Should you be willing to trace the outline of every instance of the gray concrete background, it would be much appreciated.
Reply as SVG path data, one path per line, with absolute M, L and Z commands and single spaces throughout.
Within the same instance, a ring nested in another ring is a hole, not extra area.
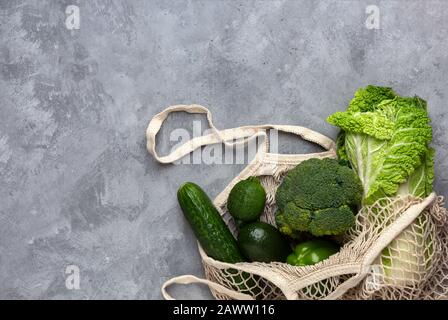
M 177 205 L 175 194 L 180 183 L 186 180 L 197 181 L 214 197 L 241 169 L 241 165 L 193 165 L 173 166 L 157 164 L 146 152 L 144 131 L 150 118 L 166 106 L 179 103 L 199 103 L 211 108 L 219 128 L 267 123 L 304 125 L 334 137 L 337 131 L 325 122 L 325 117 L 334 111 L 344 109 L 356 88 L 369 84 L 389 85 L 402 95 L 417 94 L 428 100 L 434 128 L 434 145 L 437 149 L 435 189 L 442 195 L 447 195 L 447 143 L 448 1 L 184 1 L 14 1 L 0 0 L 0 11 L 0 299 L 160 299 L 160 285 L 170 277 L 184 273 L 203 275 L 194 238 Z M 173 128 L 190 127 L 193 117 L 177 115 L 170 118 L 159 138 L 161 153 L 170 150 L 169 134 Z M 79 30 L 66 30 L 64 9 L 71 4 L 80 6 L 81 25 Z M 80 290 L 68 290 L 65 286 L 65 267 L 72 264 L 80 267 L 81 276 Z M 365 26 L 367 4 L 377 4 L 380 9 L 380 30 L 368 30 Z M 207 288 L 173 289 L 178 296 L 193 298 L 210 298 Z M 313 149 L 287 137 L 281 141 L 281 150 L 286 153 Z

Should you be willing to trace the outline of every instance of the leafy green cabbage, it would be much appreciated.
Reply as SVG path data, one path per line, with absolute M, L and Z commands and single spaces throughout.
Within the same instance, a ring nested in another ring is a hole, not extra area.
M 328 122 L 343 129 L 343 133 L 338 140 L 338 153 L 341 159 L 348 160 L 352 167 L 357 173 L 363 185 L 364 193 L 364 203 L 372 203 L 379 198 L 396 195 L 401 184 L 408 183 L 407 179 L 426 161 L 429 150 L 428 144 L 432 141 L 432 129 L 429 116 L 426 109 L 426 102 L 418 97 L 399 97 L 389 88 L 369 86 L 358 90 L 346 111 L 342 112 L 337 112 L 327 118 Z M 425 194 L 414 194 L 423 197 Z
M 386 196 L 411 195 L 422 198 L 428 196 L 432 191 L 434 175 L 434 157 L 435 151 L 429 145 L 432 139 L 432 131 L 425 101 L 418 97 L 401 97 L 396 95 L 391 88 L 371 86 L 357 90 L 346 111 L 338 112 L 327 118 L 328 122 L 341 128 L 337 141 L 337 153 L 340 159 L 349 163 L 358 175 L 363 185 L 363 204 L 370 204 L 377 200 Z M 418 276 L 421 256 L 433 255 L 433 244 L 421 235 L 405 231 L 383 250 L 381 260 L 386 276 L 385 281 L 397 285 L 406 285 L 413 282 Z M 425 220 L 419 218 L 414 222 L 415 230 L 425 230 Z M 392 252 L 401 252 L 398 257 Z
M 428 150 L 422 159 L 422 163 L 414 172 L 404 183 L 400 185 L 398 190 L 397 195 L 405 195 L 410 194 L 419 197 L 426 197 L 432 192 L 434 176 L 434 162 L 435 150 L 432 148 L 428 148 Z

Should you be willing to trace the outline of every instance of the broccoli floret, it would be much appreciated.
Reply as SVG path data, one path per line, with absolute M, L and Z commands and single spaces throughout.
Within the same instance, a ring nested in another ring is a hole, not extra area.
M 281 232 L 295 238 L 299 232 L 308 232 L 316 236 L 331 235 L 338 235 L 343 233 L 353 226 L 355 219 L 354 212 L 361 201 L 362 193 L 362 187 L 359 178 L 349 167 L 340 165 L 336 159 L 311 159 L 303 162 L 289 172 L 277 190 L 276 201 L 279 210 L 276 216 L 276 222 Z
M 355 222 L 355 217 L 352 210 L 347 206 L 345 205 L 338 208 L 331 208 L 319 210 L 314 211 L 312 220 L 309 226 L 309 232 L 316 236 L 331 235 L 337 235 L 343 233 L 353 226 Z

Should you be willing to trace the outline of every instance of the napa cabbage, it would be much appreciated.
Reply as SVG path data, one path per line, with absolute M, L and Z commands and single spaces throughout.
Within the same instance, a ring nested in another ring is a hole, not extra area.
M 403 196 L 410 195 L 423 198 L 427 196 L 432 192 L 434 175 L 434 157 L 435 151 L 429 146 L 432 139 L 432 131 L 426 101 L 418 97 L 401 97 L 395 94 L 391 88 L 374 86 L 369 86 L 357 90 L 346 111 L 335 113 L 328 117 L 327 121 L 341 129 L 337 141 L 337 153 L 340 160 L 347 162 L 358 175 L 363 186 L 363 205 L 368 205 L 383 197 Z M 385 281 L 397 285 L 406 285 L 418 279 L 422 263 L 418 260 L 424 257 L 428 262 L 433 251 L 431 239 L 425 239 L 423 235 L 409 229 L 404 231 L 383 250 L 380 261 L 386 276 Z M 424 230 L 426 221 L 420 217 L 412 224 L 413 230 Z M 399 257 L 393 252 L 400 252 Z
M 346 111 L 342 112 L 337 112 L 327 118 L 328 122 L 340 128 L 343 132 L 338 139 L 338 153 L 340 158 L 347 160 L 358 175 L 362 183 L 364 192 L 363 203 L 370 204 L 383 197 L 396 195 L 401 185 L 417 182 L 408 180 L 421 165 L 428 166 L 427 160 L 429 149 L 429 144 L 432 139 L 432 129 L 425 101 L 418 97 L 401 97 L 393 94 L 390 88 L 370 86 L 358 90 Z M 424 189 L 419 188 L 414 190 L 408 189 L 410 194 L 417 196 L 427 196 L 432 190 L 428 186 L 432 176 L 428 174 L 423 179 L 426 184 Z M 422 173 L 429 172 L 422 169 Z

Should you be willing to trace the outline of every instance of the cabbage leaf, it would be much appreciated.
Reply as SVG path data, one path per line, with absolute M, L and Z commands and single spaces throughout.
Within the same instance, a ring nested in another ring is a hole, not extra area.
M 364 192 L 364 203 L 369 204 L 385 196 L 392 196 L 396 194 L 399 188 L 415 171 L 423 162 L 428 152 L 428 145 L 432 139 L 432 129 L 429 116 L 426 109 L 426 102 L 418 97 L 409 98 L 396 96 L 393 98 L 380 101 L 381 97 L 372 97 L 372 85 L 368 89 L 360 89 L 361 92 L 370 91 L 369 95 L 357 92 L 347 111 L 335 113 L 327 118 L 328 122 L 341 128 L 344 132 L 344 143 L 339 142 L 343 147 L 341 155 L 347 159 L 362 181 Z M 371 100 L 363 101 L 361 97 L 366 97 Z M 384 93 L 384 90 L 376 90 L 376 92 Z

